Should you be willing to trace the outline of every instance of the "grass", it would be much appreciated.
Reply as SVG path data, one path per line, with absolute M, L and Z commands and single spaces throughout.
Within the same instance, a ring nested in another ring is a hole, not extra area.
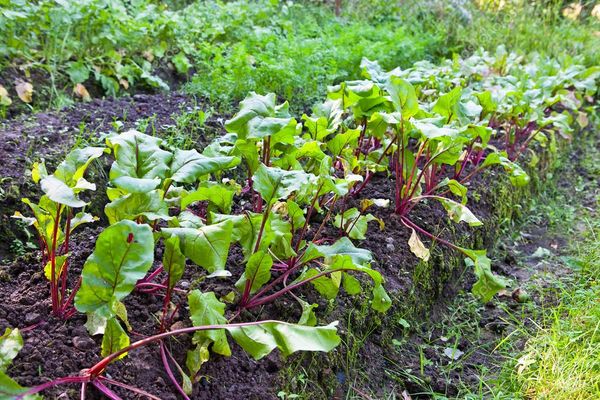
M 493 393 L 510 392 L 519 398 L 534 399 L 573 400 L 588 400 L 600 398 L 600 289 L 600 284 L 597 279 L 600 274 L 600 224 L 590 227 L 589 239 L 577 249 L 576 266 L 577 279 L 574 283 L 560 293 L 561 302 L 559 306 L 549 309 L 538 330 L 530 336 L 522 353 L 505 366 Z
M 459 398 L 567 400 L 590 400 L 600 398 L 600 281 L 600 221 L 598 212 L 600 204 L 598 175 L 600 162 L 600 153 L 594 145 L 597 141 L 597 134 L 591 133 L 575 149 L 586 149 L 578 152 L 577 162 L 565 165 L 568 160 L 563 156 L 562 180 L 557 176 L 559 182 L 568 182 L 567 186 L 550 183 L 534 203 L 526 224 L 539 224 L 546 220 L 549 231 L 572 239 L 565 255 L 548 260 L 550 271 L 539 270 L 540 279 L 530 281 L 529 291 L 538 295 L 538 304 L 528 304 L 526 314 L 508 310 L 507 322 L 512 328 L 512 333 L 499 342 L 495 350 L 499 359 L 505 359 L 496 371 L 481 372 L 481 388 L 465 387 Z M 558 276 L 553 275 L 551 266 L 562 265 L 559 269 L 571 272 Z M 546 281 L 545 285 L 535 285 L 541 281 Z

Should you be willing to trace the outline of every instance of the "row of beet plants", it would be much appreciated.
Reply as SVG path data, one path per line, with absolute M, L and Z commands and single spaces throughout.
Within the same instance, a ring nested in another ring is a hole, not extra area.
M 568 137 L 578 123 L 581 128 L 587 124 L 586 107 L 593 107 L 599 70 L 572 66 L 564 68 L 552 61 L 523 64 L 519 58 L 499 51 L 494 57 L 484 53 L 436 66 L 423 62 L 408 70 L 383 71 L 375 62 L 363 61 L 365 80 L 345 82 L 331 88 L 327 100 L 299 122 L 289 114 L 287 101 L 279 105 L 274 94 L 263 96 L 252 93 L 241 103 L 239 112 L 225 124 L 228 132 L 199 152 L 167 147 L 160 139 L 134 131 L 111 135 L 104 146 L 72 150 L 51 175 L 42 163 L 35 164 L 31 176 L 44 193 L 37 203 L 24 198 L 33 216 L 15 215 L 33 225 L 39 234 L 42 267 L 50 284 L 52 314 L 66 320 L 78 312 L 87 314 L 90 335 L 102 335 L 101 360 L 78 375 L 56 379 L 30 389 L 21 387 L 4 373 L 23 344 L 18 330 L 7 330 L 1 340 L 0 393 L 21 398 L 33 398 L 41 391 L 60 384 L 80 384 L 82 399 L 90 385 L 111 399 L 119 399 L 112 386 L 154 398 L 143 390 L 105 376 L 107 366 L 138 347 L 156 343 L 167 376 L 181 397 L 188 399 L 211 352 L 231 356 L 228 335 L 256 360 L 278 348 L 285 356 L 297 351 L 330 351 L 340 343 L 335 323 L 317 327 L 316 305 L 304 299 L 307 285 L 327 299 L 335 299 L 341 290 L 356 296 L 368 284 L 372 309 L 384 313 L 391 305 L 381 273 L 371 267 L 372 253 L 353 244 L 368 237 L 369 221 L 385 229 L 384 222 L 369 212 L 375 207 L 390 210 L 411 232 L 408 244 L 415 256 L 427 261 L 431 253 L 421 238 L 444 244 L 462 253 L 477 277 L 472 293 L 485 302 L 507 284 L 493 273 L 485 250 L 463 248 L 418 225 L 412 216 L 415 207 L 439 202 L 453 222 L 477 226 L 483 223 L 467 208 L 469 186 L 476 175 L 495 164 L 503 167 L 514 185 L 526 185 L 530 179 L 518 163 L 526 152 L 532 166 L 539 160 L 534 150 L 540 146 L 555 149 L 557 135 Z M 73 231 L 98 219 L 86 212 L 86 200 L 97 187 L 84 177 L 92 161 L 104 157 L 111 159 L 105 214 L 110 225 L 100 233 L 79 277 L 69 273 Z M 132 343 L 124 299 L 134 291 L 162 295 L 163 305 L 154 335 Z M 296 323 L 258 319 L 252 312 L 285 296 L 295 299 L 302 314 Z M 201 291 L 209 282 L 233 276 L 228 259 L 233 245 L 241 249 L 244 267 L 229 295 L 219 298 L 212 291 Z M 184 365 L 170 353 L 168 343 L 170 337 L 193 333 L 193 348 L 189 350 Z M 369 199 L 363 194 L 375 175 L 388 176 L 392 184 L 388 198 Z M 191 327 L 179 328 L 182 309 L 189 310 Z M 191 288 L 178 284 L 186 272 L 196 278 Z M 237 170 L 242 171 L 243 183 L 236 182 Z

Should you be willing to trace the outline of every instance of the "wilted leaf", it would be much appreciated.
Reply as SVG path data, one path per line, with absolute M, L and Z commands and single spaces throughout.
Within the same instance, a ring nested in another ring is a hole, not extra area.
M 87 102 L 91 100 L 91 97 L 89 93 L 83 84 L 79 83 L 77 83 L 74 88 L 73 91 L 76 96 Z
M 30 83 L 25 81 L 19 80 L 17 81 L 16 82 L 15 89 L 17 93 L 19 98 L 24 102 L 27 103 L 31 103 L 32 99 L 33 91 L 33 85 Z
M 411 251 L 419 258 L 427 262 L 430 257 L 430 251 L 425 246 L 420 239 L 414 229 L 412 229 L 412 233 L 409 239 L 408 243 Z

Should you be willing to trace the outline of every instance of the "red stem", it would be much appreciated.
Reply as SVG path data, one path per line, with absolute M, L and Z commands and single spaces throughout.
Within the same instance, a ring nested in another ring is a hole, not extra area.
M 169 379 L 173 384 L 176 388 L 179 393 L 183 396 L 185 400 L 190 400 L 186 393 L 178 382 L 172 371 L 167 358 L 167 351 L 163 341 L 160 341 L 160 350 L 162 362 Z
M 54 314 L 58 315 L 59 311 L 58 296 L 58 287 L 56 281 L 56 251 L 58 231 L 60 222 L 60 216 L 62 205 L 58 203 L 56 217 L 54 222 L 53 233 L 52 246 L 50 254 L 51 268 L 51 291 L 52 309 Z

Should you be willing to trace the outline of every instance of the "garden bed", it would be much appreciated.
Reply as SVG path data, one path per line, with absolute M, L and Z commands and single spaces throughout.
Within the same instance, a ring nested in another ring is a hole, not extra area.
M 43 255 L 28 252 L 2 268 L 0 325 L 19 329 L 26 343 L 6 372 L 20 384 L 31 387 L 49 382 L 44 395 L 74 397 L 89 387 L 88 398 L 100 397 L 92 385 L 110 398 L 137 398 L 147 392 L 161 399 L 177 398 L 176 391 L 195 399 L 238 398 L 275 399 L 288 394 L 291 365 L 302 366 L 324 398 L 339 398 L 354 383 L 348 380 L 356 361 L 366 365 L 367 387 L 378 395 L 404 388 L 417 392 L 421 385 L 380 372 L 399 364 L 411 371 L 420 366 L 391 350 L 410 327 L 410 321 L 443 319 L 441 309 L 457 292 L 468 289 L 485 302 L 507 285 L 493 273 L 516 274 L 514 267 L 491 264 L 484 251 L 494 246 L 502 221 L 513 219 L 524 207 L 533 187 L 525 184 L 556 154 L 556 137 L 573 131 L 572 115 L 585 127 L 576 103 L 595 102 L 572 88 L 595 73 L 578 67 L 567 82 L 558 81 L 552 91 L 564 96 L 553 102 L 540 94 L 528 115 L 529 121 L 522 115 L 529 99 L 506 110 L 494 102 L 485 80 L 500 63 L 518 62 L 502 53 L 496 58 L 478 54 L 459 67 L 447 62 L 436 72 L 425 64 L 408 71 L 384 73 L 377 64 L 364 60 L 366 81 L 345 83 L 330 89 L 330 99 L 300 124 L 288 114 L 288 103 L 276 104 L 276 96 L 248 95 L 239 112 L 222 126 L 217 118 L 209 120 L 210 130 L 195 137 L 194 145 L 201 153 L 187 149 L 168 133 L 164 141 L 137 131 L 123 131 L 123 124 L 145 128 L 146 132 L 164 138 L 181 107 L 190 107 L 186 97 L 139 96 L 130 101 L 100 102 L 64 113 L 42 115 L 28 127 L 23 120 L 7 123 L 13 139 L 3 150 L 10 199 L 2 212 L 26 209 L 15 204 L 17 195 L 41 193 L 24 181 L 22 171 L 31 160 L 27 149 L 40 148 L 52 125 L 50 163 L 72 143 L 74 130 L 82 120 L 93 126 L 74 143 L 105 145 L 96 138 L 111 126 L 124 133 L 107 137 L 106 148 L 88 147 L 72 151 L 51 176 L 42 164 L 33 164 L 32 178 L 46 194 L 32 208 L 35 218 L 16 216 L 38 228 Z M 188 377 L 171 365 L 185 365 L 192 344 L 207 343 L 206 352 L 225 354 L 221 337 L 184 334 L 129 351 L 128 357 L 103 366 L 98 356 L 115 354 L 132 342 L 160 334 L 166 336 L 192 325 L 196 327 L 233 325 L 229 332 L 246 351 L 232 341 L 230 358 L 214 353 L 206 364 L 197 359 L 191 365 L 200 367 L 193 389 L 173 375 Z M 308 333 L 299 342 L 271 331 L 257 336 L 242 330 L 268 320 L 301 321 L 300 325 L 282 325 Z M 530 178 L 516 162 L 542 132 L 530 169 Z M 272 349 L 290 353 L 299 350 L 332 351 L 311 356 L 295 355 L 286 361 Z M 98 221 L 70 212 L 86 203 L 95 215 L 107 214 Z M 72 217 L 93 223 L 69 236 Z M 436 391 L 448 388 L 432 371 L 427 383 Z M 104 318 L 104 336 L 87 334 L 98 330 L 93 318 Z M 331 333 L 336 319 L 344 342 Z M 52 232 L 45 225 L 54 214 L 58 216 Z M 194 296 L 210 311 L 200 314 Z M 66 209 L 65 233 L 57 228 Z M 259 346 L 271 340 L 277 343 L 266 351 Z M 110 287 L 112 299 L 104 299 L 103 287 Z M 58 382 L 84 384 L 66 389 Z M 155 113 L 154 123 L 138 121 Z M 196 238 L 207 237 L 198 251 Z M 434 95 L 439 85 L 445 88 L 443 95 Z M 514 89 L 507 80 L 505 97 Z M 516 72 L 528 76 L 529 70 L 519 67 Z M 419 348 L 415 338 L 406 348 Z M 121 125 L 110 116 L 126 119 Z M 245 168 L 234 170 L 244 160 Z

